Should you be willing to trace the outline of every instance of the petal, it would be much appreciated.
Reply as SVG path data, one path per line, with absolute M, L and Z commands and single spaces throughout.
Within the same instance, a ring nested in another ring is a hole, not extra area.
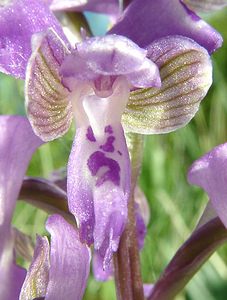
M 145 226 L 149 223 L 150 215 L 149 208 L 146 197 L 137 185 L 134 192 L 135 202 L 136 224 L 137 236 L 137 240 L 140 251 L 143 248 L 145 236 L 147 231 Z M 113 260 L 104 270 L 103 265 L 104 257 L 101 256 L 100 252 L 94 251 L 93 258 L 93 272 L 96 280 L 101 281 L 106 281 L 113 277 Z M 145 286 L 146 291 L 150 291 L 150 285 L 145 285 L 146 287 Z
M 23 283 L 26 274 L 26 270 L 16 265 L 14 261 L 14 256 L 13 249 L 14 243 L 13 238 L 9 237 L 7 241 L 1 240 L 1 250 L 4 243 L 4 248 L 0 254 L 0 262 L 1 278 L 0 287 L 1 295 L 1 299 L 7 300 L 18 299 L 21 287 Z
M 151 295 L 152 291 L 152 290 L 154 286 L 153 284 L 143 284 L 144 294 L 145 297 L 147 298 Z
M 51 4 L 50 8 L 55 11 L 61 10 L 82 11 L 91 11 L 101 13 L 108 13 L 112 15 L 118 14 L 119 12 L 119 4 L 118 0 L 53 0 Z
M 134 191 L 135 202 L 138 204 L 139 211 L 144 221 L 145 225 L 148 225 L 150 220 L 150 209 L 147 198 L 146 197 L 144 193 L 137 184 L 136 187 Z
M 127 203 L 129 195 L 130 172 L 129 159 L 123 132 L 120 124 L 109 125 L 105 129 L 104 137 L 99 138 L 92 134 L 96 141 L 94 141 L 89 133 L 92 129 L 91 127 L 85 128 L 78 128 L 77 130 L 68 165 L 68 188 L 69 208 L 71 212 L 76 218 L 80 231 L 81 238 L 89 244 L 94 243 L 94 247 L 104 259 L 104 264 L 107 268 L 113 252 L 117 251 L 119 240 L 125 226 L 127 217 Z
M 14 0 L 4 7 L 0 7 L 0 71 L 14 76 L 20 78 L 25 78 L 25 71 L 28 60 L 32 53 L 31 44 L 31 38 L 34 33 L 44 31 L 51 26 L 64 40 L 65 38 L 62 29 L 56 18 L 54 16 L 49 10 L 48 6 L 43 1 L 31 0 Z
M 131 92 L 127 106 L 122 118 L 125 130 L 143 134 L 151 134 L 168 133 L 186 125 L 194 116 L 198 109 L 201 101 L 205 96 L 212 82 L 212 67 L 209 55 L 206 50 L 188 38 L 176 36 L 174 37 L 168 37 L 158 40 L 149 46 L 148 51 L 148 56 L 159 66 L 162 83 L 161 89 L 154 88 L 142 89 Z
M 50 260 L 49 257 L 49 243 L 47 238 L 38 236 L 37 237 L 33 260 L 30 266 L 25 280 L 21 290 L 20 296 L 19 300 L 29 300 L 40 297 L 44 297 L 46 294 L 49 277 Z
M 72 77 L 78 80 L 84 81 L 97 79 L 101 75 L 113 75 L 111 76 L 125 75 L 129 82 L 136 87 L 141 87 L 160 86 L 160 80 L 157 66 L 150 60 L 146 57 L 147 51 L 139 47 L 134 43 L 128 39 L 122 36 L 112 35 L 106 35 L 108 36 L 90 38 L 76 45 L 76 50 L 67 56 L 61 68 L 61 74 L 65 77 Z
M 144 244 L 145 237 L 147 232 L 145 223 L 140 211 L 138 204 L 136 203 L 135 209 L 136 219 L 136 224 L 137 236 L 138 246 L 140 250 L 143 248 Z
M 84 89 L 78 90 L 72 96 L 72 101 L 75 101 L 73 106 L 77 125 L 77 129 L 68 164 L 68 178 L 67 187 L 69 202 L 69 210 L 75 217 L 77 221 L 82 241 L 86 241 L 90 246 L 94 241 L 94 247 L 104 259 L 104 267 L 108 265 L 113 252 L 117 251 L 120 236 L 124 229 L 127 217 L 127 205 L 130 188 L 130 167 L 129 158 L 123 130 L 120 122 L 122 113 L 128 100 L 129 90 L 129 86 L 127 80 L 123 77 L 117 77 L 113 84 L 111 92 L 108 97 L 99 97 L 92 88 L 85 84 Z
M 201 187 L 206 191 L 209 196 L 211 203 L 217 214 L 226 227 L 227 227 L 227 172 L 227 143 L 225 143 L 216 147 L 208 153 L 193 163 L 188 173 L 188 179 L 189 183 L 197 185 Z
M 14 241 L 10 226 L 13 212 L 19 192 L 30 158 L 37 147 L 41 145 L 41 140 L 36 136 L 35 136 L 27 119 L 19 116 L 0 116 L 0 123 L 1 132 L 0 139 L 0 168 L 1 172 L 0 181 L 0 237 L 1 241 L 0 246 L 0 270 L 5 275 L 1 277 L 0 285 L 1 295 L 5 300 L 17 299 L 18 297 L 20 288 L 25 274 L 24 270 L 14 265 L 14 255 L 13 253 Z M 8 293 L 14 293 L 13 296 Z
M 16 258 L 21 257 L 25 260 L 27 261 L 31 261 L 32 259 L 33 254 L 34 250 L 34 245 L 31 236 L 25 234 L 19 230 L 15 228 L 13 228 L 14 244 L 14 251 L 16 255 Z
M 52 300 L 57 299 L 62 300 L 66 299 L 71 300 L 77 300 L 82 299 L 89 273 L 90 257 L 90 252 L 87 246 L 80 243 L 78 232 L 73 226 L 69 224 L 59 215 L 54 215 L 49 217 L 46 226 L 47 229 L 51 235 L 50 267 L 49 276 L 49 281 L 47 289 L 46 300 Z
M 59 70 L 61 64 L 68 51 L 63 42 L 53 30 L 49 30 L 43 35 L 36 37 L 33 53 L 29 61 L 26 76 L 26 84 L 25 89 L 27 112 L 28 116 L 34 131 L 42 140 L 47 141 L 52 140 L 65 134 L 68 130 L 70 126 L 72 118 L 72 110 L 71 103 L 68 99 L 69 91 L 62 85 Z
M 101 257 L 100 253 L 99 253 L 96 251 L 94 251 L 92 262 L 93 266 L 92 267 L 94 276 L 97 281 L 105 281 L 110 280 L 113 275 L 113 265 L 112 263 L 104 269 L 103 268 L 103 257 Z
M 109 32 L 126 36 L 142 47 L 145 47 L 155 40 L 170 35 L 182 35 L 191 38 L 206 49 L 211 53 L 221 46 L 222 40 L 220 34 L 190 10 L 187 7 L 182 1 L 176 0 L 168 1 L 170 0 L 161 0 L 157 1 L 153 0 L 134 0 L 127 9 L 122 17 L 119 21 Z
M 0 116 L 0 123 L 1 130 L 0 141 L 0 168 L 1 172 L 0 181 L 0 228 L 1 241 L 4 241 L 5 232 L 8 234 L 10 227 L 12 216 L 20 188 L 22 184 L 25 173 L 32 155 L 36 148 L 40 146 L 42 142 L 33 132 L 27 118 L 18 116 Z M 1 253 L 1 245 L 4 246 L 4 242 L 1 242 L 0 249 L 0 255 Z
M 227 1 L 225 0 L 184 0 L 185 3 L 192 9 L 199 12 L 209 12 L 213 11 L 218 10 L 227 6 Z

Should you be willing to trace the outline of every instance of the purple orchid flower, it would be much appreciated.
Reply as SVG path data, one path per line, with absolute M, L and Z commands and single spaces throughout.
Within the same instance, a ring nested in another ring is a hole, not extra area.
M 188 179 L 189 183 L 197 185 L 203 188 L 208 194 L 210 199 L 210 203 L 206 211 L 206 215 L 204 218 L 210 215 L 213 217 L 215 216 L 213 211 L 213 209 L 227 228 L 227 143 L 225 143 L 216 147 L 206 154 L 199 159 L 194 162 L 189 170 L 188 175 Z M 211 210 L 210 205 L 212 208 Z
M 16 265 L 14 257 L 14 235 L 11 226 L 12 217 L 16 202 L 30 158 L 37 147 L 41 145 L 42 141 L 34 134 L 28 121 L 25 117 L 15 116 L 1 116 L 0 119 L 1 134 L 0 139 L 0 167 L 1 171 L 0 184 L 0 205 L 1 209 L 0 220 L 0 237 L 1 241 L 0 248 L 0 261 L 1 279 L 0 283 L 1 299 L 7 300 L 18 299 L 20 291 L 25 275 L 25 270 Z
M 28 300 L 36 298 L 45 298 L 46 300 L 61 299 L 78 300 L 82 299 L 89 273 L 90 257 L 90 252 L 88 247 L 79 241 L 79 235 L 76 228 L 65 221 L 64 218 L 59 215 L 52 215 L 47 219 L 46 227 L 51 235 L 51 246 L 45 236 L 44 238 L 38 236 L 32 264 L 29 269 L 20 294 L 20 300 Z
M 81 240 L 90 244 L 94 243 L 94 247 L 102 258 L 104 267 L 108 266 L 113 253 L 117 250 L 120 237 L 125 227 L 127 216 L 127 206 L 130 190 L 130 167 L 128 154 L 121 122 L 121 117 L 125 128 L 130 131 L 149 134 L 170 132 L 187 124 L 198 110 L 199 104 L 206 94 L 212 82 L 210 58 L 205 48 L 212 53 L 221 43 L 221 38 L 218 33 L 178 1 L 174 1 L 174 5 L 167 5 L 169 1 L 145 1 L 141 7 L 141 1 L 134 1 L 122 19 L 107 36 L 87 39 L 77 44 L 75 49 L 69 46 L 60 26 L 45 4 L 36 1 L 18 0 L 0 10 L 0 66 L 2 71 L 22 78 L 26 77 L 26 101 L 27 113 L 35 133 L 45 141 L 52 140 L 63 135 L 69 128 L 73 117 L 75 117 L 77 130 L 68 165 L 68 187 L 69 209 L 74 215 L 79 226 Z M 138 20 L 134 20 L 135 15 L 143 16 L 144 25 L 140 22 L 137 30 L 131 24 L 131 20 L 136 24 Z M 154 62 L 160 67 L 162 86 L 159 90 L 160 84 L 158 69 Z M 15 20 L 22 25 L 15 29 Z M 146 50 L 136 45 L 135 41 L 141 46 L 148 46 Z M 140 14 L 135 13 L 135 7 L 139 10 Z M 146 30 L 151 26 L 154 32 Z M 133 42 L 122 35 L 132 38 Z M 13 27 L 7 27 L 10 21 Z M 148 27 L 148 10 L 150 23 Z M 32 37 L 32 49 L 30 44 Z

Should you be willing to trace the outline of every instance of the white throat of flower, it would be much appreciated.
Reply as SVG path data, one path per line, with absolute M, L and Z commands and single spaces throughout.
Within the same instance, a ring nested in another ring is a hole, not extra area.
M 104 78 L 105 81 L 99 87 L 104 89 L 97 89 L 94 83 L 83 83 L 79 84 L 77 83 L 77 87 L 73 89 L 70 99 L 73 109 L 73 113 L 75 117 L 76 125 L 77 128 L 84 126 L 91 126 L 96 137 L 103 135 L 103 128 L 110 124 L 120 123 L 122 114 L 126 106 L 129 96 L 130 90 L 130 86 L 126 78 L 122 76 L 118 76 L 110 86 L 108 90 L 106 88 L 108 81 Z

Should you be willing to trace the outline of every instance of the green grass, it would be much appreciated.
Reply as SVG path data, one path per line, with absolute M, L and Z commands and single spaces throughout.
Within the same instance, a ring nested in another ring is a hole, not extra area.
M 143 165 L 140 180 L 140 185 L 145 193 L 149 202 L 151 213 L 151 219 L 149 225 L 144 249 L 141 254 L 141 258 L 144 282 L 154 282 L 178 248 L 191 233 L 208 199 L 206 195 L 201 189 L 188 185 L 186 177 L 187 171 L 192 162 L 216 145 L 227 141 L 227 42 L 224 42 L 224 46 L 213 56 L 214 70 L 214 83 L 207 96 L 203 101 L 200 109 L 193 121 L 186 127 L 170 134 L 146 137 Z M 191 281 L 183 292 L 176 298 L 180 300 L 217 300 L 226 299 L 227 287 L 227 245 L 223 245 L 211 258 Z M 66 166 L 74 132 L 72 128 L 69 133 L 64 137 L 41 147 L 35 154 L 28 169 L 28 175 L 48 177 L 53 170 Z M 0 114 L 25 114 L 23 95 L 23 83 L 4 75 L 0 75 Z M 18 202 L 12 223 L 21 230 L 35 238 L 36 233 L 45 234 L 44 224 L 47 216 L 44 212 L 22 202 Z M 94 279 L 90 278 L 84 299 L 110 300 L 115 299 L 114 285 L 112 281 L 103 284 L 95 282 Z M 227 41 L 227 28 L 226 24 L 227 10 L 209 17 L 209 21 L 222 33 L 225 40 Z

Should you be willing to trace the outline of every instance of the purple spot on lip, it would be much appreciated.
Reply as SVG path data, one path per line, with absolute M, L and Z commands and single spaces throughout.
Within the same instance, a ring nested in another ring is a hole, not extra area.
M 108 167 L 108 170 L 98 178 L 96 182 L 96 186 L 101 186 L 104 182 L 108 181 L 112 181 L 112 183 L 118 186 L 119 186 L 120 182 L 120 167 L 118 163 L 114 160 L 110 158 L 106 157 L 104 153 L 100 151 L 95 151 L 89 158 L 87 162 L 87 164 L 92 176 L 95 176 L 98 172 L 101 167 Z
M 117 150 L 118 154 L 122 156 L 122 152 L 118 150 L 118 152 Z
M 88 140 L 92 142 L 96 142 L 96 138 L 95 137 L 92 129 L 90 125 L 87 129 L 87 131 L 86 136 Z
M 106 126 L 104 132 L 105 130 L 105 133 L 113 134 L 113 130 L 111 125 L 107 125 L 109 126 Z
M 114 148 L 113 143 L 115 141 L 115 137 L 113 136 L 109 136 L 107 139 L 106 143 L 105 144 L 100 146 L 100 150 L 101 149 L 106 152 L 114 152 Z

